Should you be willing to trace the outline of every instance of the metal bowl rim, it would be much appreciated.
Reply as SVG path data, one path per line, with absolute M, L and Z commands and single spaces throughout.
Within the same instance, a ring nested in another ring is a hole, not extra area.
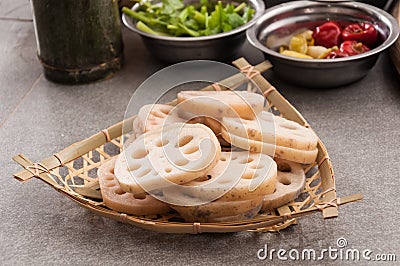
M 263 52 L 275 57 L 288 61 L 309 63 L 328 64 L 343 62 L 353 61 L 365 58 L 381 52 L 394 43 L 397 39 L 399 35 L 399 26 L 395 18 L 383 10 L 365 3 L 355 2 L 334 2 L 327 3 L 329 1 L 294 1 L 292 2 L 285 3 L 269 8 L 264 12 L 253 26 L 246 31 L 247 38 L 251 45 L 257 48 Z M 363 10 L 373 11 L 373 15 L 381 16 L 388 20 L 389 22 L 388 26 L 390 30 L 389 36 L 386 39 L 382 44 L 367 52 L 357 55 L 342 58 L 330 59 L 309 59 L 297 58 L 283 55 L 273 50 L 268 48 L 259 41 L 256 35 L 256 31 L 261 24 L 265 20 L 275 15 L 280 14 L 278 10 L 288 10 L 292 8 L 301 6 L 320 5 L 325 3 L 328 7 L 332 5 L 337 6 L 349 6 L 362 9 Z M 272 14 L 274 10 L 277 14 Z
M 256 3 L 255 7 L 254 5 L 255 13 L 253 17 L 250 21 L 243 25 L 230 31 L 226 32 L 207 36 L 191 37 L 182 37 L 164 36 L 160 36 L 147 33 L 137 29 L 137 28 L 129 23 L 127 19 L 132 19 L 124 13 L 122 15 L 122 20 L 125 26 L 131 30 L 139 34 L 140 35 L 145 36 L 152 39 L 159 40 L 178 42 L 187 42 L 202 41 L 213 40 L 222 38 L 237 34 L 248 29 L 256 23 L 261 15 L 263 15 L 265 9 L 265 5 L 263 0 L 251 0 Z M 133 10 L 138 7 L 138 4 L 136 4 L 130 9 Z

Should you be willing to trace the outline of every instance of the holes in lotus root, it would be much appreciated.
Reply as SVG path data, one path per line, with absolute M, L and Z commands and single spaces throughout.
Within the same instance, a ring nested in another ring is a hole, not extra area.
M 291 130 L 295 130 L 298 128 L 293 124 L 287 123 L 283 123 L 280 125 L 283 129 L 284 128 Z
M 144 149 L 138 149 L 134 151 L 132 155 L 132 158 L 135 159 L 141 159 L 147 156 L 148 152 Z
M 242 177 L 244 179 L 250 179 L 255 178 L 259 175 L 253 172 L 248 172 L 248 171 L 244 173 Z
M 258 164 L 254 164 L 250 165 L 250 168 L 253 169 L 261 169 L 265 166 L 263 164 L 259 162 Z
M 176 166 L 183 166 L 189 163 L 189 160 L 188 160 L 184 158 L 183 158 L 181 159 L 180 159 L 174 162 Z
M 249 158 L 245 158 L 240 161 L 240 164 L 244 164 L 253 162 L 254 160 L 254 158 L 248 157 Z
M 111 168 L 107 171 L 112 175 L 114 175 L 114 168 Z
M 155 117 L 159 118 L 163 118 L 165 116 L 161 114 L 156 111 L 151 111 L 153 112 L 149 113 Z
M 138 194 L 134 194 L 133 197 L 136 199 L 141 200 L 146 199 L 146 194 L 142 193 Z
M 108 181 L 114 181 L 114 177 L 112 176 L 106 176 L 104 179 Z
M 189 135 L 185 136 L 179 139 L 178 144 L 179 147 L 182 147 L 186 145 L 193 140 L 193 136 Z
M 283 184 L 283 185 L 287 185 L 286 186 L 291 184 L 291 180 L 285 177 L 283 177 L 279 179 L 279 182 Z
M 121 189 L 122 188 L 118 188 L 114 190 L 114 193 L 118 195 L 122 195 L 126 193 L 126 192 Z
M 184 154 L 192 154 L 198 151 L 199 149 L 199 147 L 198 146 L 195 146 L 187 148 L 184 152 Z
M 185 222 L 185 220 L 183 218 L 179 217 L 172 217 L 167 219 L 169 220 L 167 221 L 172 222 Z
M 169 114 L 171 110 L 165 109 L 164 110 L 163 108 L 159 110 L 166 115 L 170 115 Z
M 146 169 L 141 172 L 135 175 L 136 178 L 138 178 L 142 177 L 146 175 L 150 172 L 151 172 L 151 169 Z
M 210 175 L 205 175 L 207 176 L 203 176 L 196 179 L 193 181 L 200 182 L 204 182 L 209 180 L 213 177 Z
M 105 185 L 108 187 L 114 187 L 116 185 L 114 181 L 110 181 L 112 182 L 105 182 Z
M 128 172 L 129 171 L 134 171 L 140 168 L 142 166 L 139 164 L 134 164 L 127 167 Z
M 278 171 L 283 172 L 291 172 L 291 170 L 292 170 L 290 165 L 286 163 L 280 163 L 277 165 Z
M 169 140 L 165 140 L 159 139 L 156 141 L 156 146 L 158 147 L 162 147 L 168 144 L 169 142 Z

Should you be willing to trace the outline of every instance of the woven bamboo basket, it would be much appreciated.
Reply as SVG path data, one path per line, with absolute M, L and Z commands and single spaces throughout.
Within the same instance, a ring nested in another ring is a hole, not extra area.
M 297 218 L 316 212 L 322 212 L 323 218 L 329 218 L 338 217 L 338 205 L 362 199 L 360 194 L 339 198 L 336 195 L 334 174 L 331 162 L 326 149 L 320 139 L 318 143 L 318 155 L 316 161 L 309 165 L 304 165 L 307 178 L 305 189 L 297 199 L 270 212 L 259 213 L 253 219 L 234 222 L 206 223 L 187 223 L 176 213 L 172 212 L 162 215 L 140 217 L 114 211 L 106 207 L 103 202 L 97 177 L 97 170 L 105 161 L 121 152 L 124 142 L 128 138 L 131 131 L 134 117 L 131 117 L 97 133 L 90 137 L 74 144 L 38 163 L 34 163 L 21 154 L 12 158 L 25 169 L 13 175 L 18 180 L 24 182 L 35 177 L 43 181 L 65 196 L 82 206 L 101 216 L 116 220 L 149 230 L 168 233 L 216 233 L 246 231 L 264 232 L 278 231 L 297 223 Z M 233 88 L 245 82 L 255 84 L 261 89 L 274 113 L 308 127 L 310 126 L 303 117 L 261 74 L 272 66 L 267 60 L 253 67 L 243 57 L 232 63 L 242 71 L 218 83 L 224 88 Z M 215 88 L 210 85 L 203 90 L 212 90 Z

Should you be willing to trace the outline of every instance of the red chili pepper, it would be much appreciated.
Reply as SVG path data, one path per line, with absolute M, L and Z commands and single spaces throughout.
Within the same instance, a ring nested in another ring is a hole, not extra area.
M 349 41 L 345 41 L 340 45 L 339 50 L 341 52 L 349 55 L 350 56 L 360 54 L 366 52 L 370 50 L 367 46 L 360 42 L 347 40 Z
M 348 40 L 352 40 L 363 43 L 369 47 L 374 47 L 375 44 L 378 36 L 378 33 L 376 29 L 372 24 L 365 22 L 361 23 L 357 23 L 348 25 L 342 32 L 342 38 L 344 41 Z
M 331 59 L 338 58 L 347 57 L 350 55 L 346 54 L 348 53 L 342 52 L 337 48 L 335 49 L 334 49 L 325 55 L 327 56 L 323 57 L 326 59 Z
M 315 45 L 318 45 L 323 46 L 327 48 L 330 48 L 335 46 L 339 46 L 341 41 L 341 36 L 342 30 L 340 26 L 335 22 L 331 21 L 329 21 L 315 28 L 315 29 L 312 36 L 313 37 L 315 41 Z

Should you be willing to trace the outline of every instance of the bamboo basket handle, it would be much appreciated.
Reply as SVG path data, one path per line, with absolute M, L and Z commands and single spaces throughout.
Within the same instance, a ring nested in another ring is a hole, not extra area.
M 134 116 L 118 123 L 112 126 L 97 133 L 86 139 L 79 142 L 73 144 L 69 146 L 63 150 L 45 159 L 39 163 L 45 169 L 38 169 L 39 173 L 43 173 L 47 171 L 44 170 L 52 170 L 78 158 L 92 150 L 104 144 L 108 141 L 110 141 L 122 135 L 122 132 L 128 132 L 132 130 Z M 35 176 L 32 172 L 27 169 L 25 169 L 13 175 L 15 178 L 23 182 L 28 180 Z M 24 162 L 23 156 L 18 155 L 13 158 L 17 163 Z M 17 158 L 21 156 L 21 159 Z
M 277 90 L 274 86 L 269 83 L 261 74 L 261 71 L 259 74 L 254 76 L 252 80 L 260 89 L 268 101 L 269 102 L 274 102 L 276 106 L 285 117 L 300 124 L 308 127 L 308 124 L 302 115 L 298 112 L 296 110 Z M 239 58 L 232 63 L 241 70 L 246 69 L 246 67 L 251 66 L 245 58 Z

